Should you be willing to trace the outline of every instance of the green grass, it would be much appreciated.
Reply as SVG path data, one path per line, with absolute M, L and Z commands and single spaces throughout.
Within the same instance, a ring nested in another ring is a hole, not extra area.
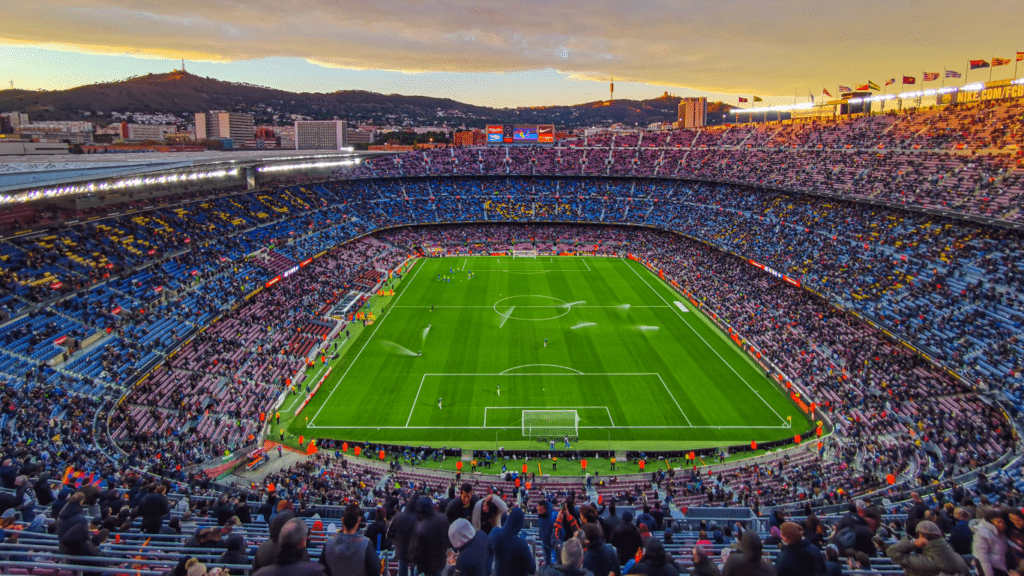
M 311 437 L 483 449 L 543 447 L 524 438 L 521 427 L 523 409 L 575 409 L 580 417 L 578 447 L 596 449 L 681 449 L 784 439 L 810 429 L 807 419 L 739 348 L 673 289 L 639 263 L 622 259 L 558 257 L 528 259 L 476 257 L 420 260 L 399 284 L 395 296 L 371 300 L 377 322 L 353 335 L 327 381 L 299 418 L 285 424 L 291 434 Z M 297 397 L 282 412 L 293 414 Z M 439 274 L 453 278 L 450 282 L 438 281 Z M 320 371 L 309 374 L 314 383 Z

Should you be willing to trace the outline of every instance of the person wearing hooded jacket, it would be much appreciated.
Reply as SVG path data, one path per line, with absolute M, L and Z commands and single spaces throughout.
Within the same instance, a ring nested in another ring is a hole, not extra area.
M 511 511 L 505 524 L 500 528 L 494 528 L 488 537 L 488 545 L 494 557 L 494 576 L 526 576 L 536 573 L 536 561 L 527 543 L 519 535 L 524 523 L 524 513 L 521 508 L 515 507 Z
M 488 562 L 489 558 L 487 538 L 487 534 L 482 531 L 477 531 L 467 519 L 459 518 L 452 523 L 448 531 L 449 539 L 458 556 L 454 565 L 445 570 L 445 576 L 487 576 L 489 572 Z
M 415 511 L 415 505 L 419 498 L 419 493 L 414 493 L 407 503 L 404 509 L 395 516 L 391 523 L 389 532 L 394 544 L 396 558 L 398 562 L 398 576 L 410 576 L 413 561 L 409 551 L 409 544 L 417 522 L 417 517 Z
M 982 519 L 975 519 L 970 521 L 969 525 L 974 534 L 972 552 L 980 567 L 980 576 L 1007 576 L 1007 558 L 1008 544 L 1005 536 L 1006 528 L 1006 522 L 999 510 L 989 510 Z
M 446 550 L 449 544 L 447 536 L 448 530 L 448 524 L 446 516 L 435 511 L 433 500 L 426 496 L 422 496 L 417 501 L 415 509 L 417 514 L 418 521 L 410 539 L 409 548 L 409 553 L 418 571 L 430 576 L 436 576 L 444 569 L 446 562 Z
M 639 563 L 635 564 L 629 574 L 640 574 L 648 576 L 679 576 L 681 573 L 677 565 L 666 552 L 663 544 L 660 540 L 654 539 L 650 539 Z M 709 559 L 705 553 L 703 560 L 714 566 L 714 562 Z M 694 573 L 697 574 L 698 566 L 694 565 Z M 715 570 L 717 573 L 717 566 Z
M 802 526 L 791 522 L 784 522 L 780 529 L 784 545 L 775 563 L 776 572 L 783 576 L 822 576 L 825 572 L 824 559 L 819 549 L 804 538 Z
M 365 536 L 359 534 L 358 530 L 362 521 L 362 510 L 358 504 L 350 504 L 346 509 L 342 519 L 343 532 L 334 536 L 326 542 L 318 560 L 326 569 L 328 576 L 379 576 L 381 572 L 381 562 L 375 551 L 375 545 Z

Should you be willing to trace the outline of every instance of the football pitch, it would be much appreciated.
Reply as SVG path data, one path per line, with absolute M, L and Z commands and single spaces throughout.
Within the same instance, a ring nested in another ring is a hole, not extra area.
M 331 373 L 315 397 L 289 427 L 290 432 L 310 437 L 476 449 L 511 448 L 547 448 L 523 428 L 524 410 L 575 410 L 580 448 L 668 450 L 787 439 L 810 428 L 808 420 L 744 353 L 680 294 L 637 261 L 612 258 L 541 256 L 535 259 L 503 257 L 421 258 L 400 282 L 393 297 L 376 297 L 376 318 L 331 366 Z

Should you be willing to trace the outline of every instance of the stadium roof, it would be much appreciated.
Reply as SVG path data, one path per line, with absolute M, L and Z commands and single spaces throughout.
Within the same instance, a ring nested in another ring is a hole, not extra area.
M 60 186 L 119 177 L 142 176 L 166 171 L 201 167 L 205 169 L 233 169 L 298 161 L 307 162 L 315 160 L 327 161 L 363 158 L 372 154 L 343 151 L 310 151 L 274 150 L 270 151 L 217 151 L 166 153 L 155 152 L 141 153 L 117 153 L 74 155 L 32 156 L 14 156 L 0 158 L 0 192 L 9 192 L 53 186 Z

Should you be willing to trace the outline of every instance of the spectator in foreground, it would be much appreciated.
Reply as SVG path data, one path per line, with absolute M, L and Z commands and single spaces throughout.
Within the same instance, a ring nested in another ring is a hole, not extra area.
M 820 550 L 804 538 L 803 530 L 800 525 L 790 522 L 784 522 L 779 530 L 784 544 L 775 564 L 776 571 L 782 576 L 818 576 L 825 572 L 824 560 Z
M 916 524 L 917 539 L 911 540 L 908 536 L 887 549 L 886 554 L 898 565 L 904 568 L 906 576 L 937 576 L 941 574 L 953 576 L 968 576 L 969 570 L 963 558 L 953 550 L 943 537 L 941 530 L 934 522 L 923 520 Z
M 446 569 L 445 574 L 452 576 L 488 576 L 488 556 L 487 535 L 482 531 L 475 530 L 470 522 L 463 518 L 459 518 L 450 525 L 448 532 L 450 541 L 457 555 L 455 563 Z
M 562 547 L 561 556 L 561 564 L 546 567 L 541 571 L 542 576 L 595 576 L 593 572 L 582 567 L 584 555 L 582 544 L 580 540 L 575 538 L 571 538 L 566 541 Z
M 989 509 L 983 518 L 973 520 L 969 523 L 974 533 L 972 552 L 980 567 L 980 576 L 1007 576 L 1007 558 L 1008 544 L 1005 536 L 1006 528 L 1006 521 L 999 509 Z
M 500 528 L 495 528 L 488 537 L 488 543 L 494 558 L 494 576 L 527 576 L 536 572 L 536 561 L 528 545 L 519 535 L 524 523 L 524 513 L 521 508 L 517 507 L 510 512 L 507 522 Z M 582 546 L 580 550 L 578 565 L 582 565 Z
M 692 551 L 692 555 L 694 564 L 692 572 L 692 576 L 721 576 L 720 569 L 714 561 L 709 555 L 704 545 L 695 545 Z M 644 561 L 651 552 L 653 541 L 645 548 Z M 660 548 L 664 553 L 664 547 Z M 663 571 L 661 573 L 667 573 Z
M 328 576 L 345 576 L 351 574 L 360 574 L 364 576 L 378 576 L 381 572 L 381 562 L 370 539 L 357 532 L 362 522 L 362 508 L 357 504 L 350 504 L 346 509 L 342 519 L 343 531 L 326 542 L 318 560 L 326 569 Z
M 738 543 L 739 550 L 731 553 L 722 570 L 722 576 L 775 576 L 776 572 L 773 565 L 763 558 L 763 545 L 757 533 L 751 530 L 746 530 L 740 535 Z
M 409 553 L 418 571 L 430 576 L 436 576 L 444 569 L 446 562 L 446 550 L 449 544 L 447 539 L 448 523 L 445 516 L 435 511 L 434 503 L 430 497 L 421 496 L 417 502 L 416 507 L 418 521 L 412 535 L 409 546 Z
M 250 564 L 250 560 L 245 551 L 245 539 L 239 534 L 229 536 L 226 543 L 226 550 L 217 559 L 215 564 L 220 565 L 237 565 L 244 566 Z
M 327 576 L 323 566 L 310 560 L 306 550 L 308 535 L 308 529 L 305 521 L 300 518 L 293 518 L 285 523 L 281 530 L 278 541 L 278 551 L 274 562 L 256 571 L 253 576 Z
M 618 563 L 617 554 L 613 546 L 604 542 L 602 529 L 595 523 L 588 523 L 583 525 L 582 529 L 586 539 L 586 545 L 584 557 L 584 567 L 595 574 L 621 576 L 621 569 Z
M 279 540 L 280 534 L 284 526 L 287 522 L 295 517 L 291 510 L 285 510 L 276 514 L 270 522 L 269 529 L 269 538 L 260 544 L 253 560 L 252 571 L 254 573 L 264 566 L 271 564 L 277 556 L 279 545 Z M 307 551 L 305 559 L 309 559 Z

